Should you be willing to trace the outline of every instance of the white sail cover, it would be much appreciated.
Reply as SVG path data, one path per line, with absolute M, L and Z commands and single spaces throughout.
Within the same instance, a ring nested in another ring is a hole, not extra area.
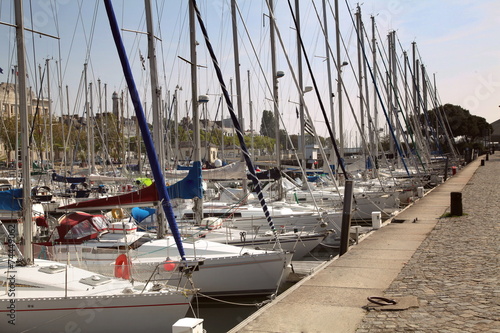
M 202 178 L 206 180 L 231 180 L 242 179 L 246 178 L 246 166 L 244 162 L 235 162 L 218 168 L 210 169 L 202 169 Z M 164 172 L 164 176 L 169 179 L 182 178 L 186 176 L 189 170 L 169 170 Z

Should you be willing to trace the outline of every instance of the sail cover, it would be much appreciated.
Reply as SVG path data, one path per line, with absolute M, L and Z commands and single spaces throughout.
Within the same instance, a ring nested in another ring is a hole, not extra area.
M 57 208 L 60 211 L 81 210 L 85 208 L 95 210 L 131 207 L 152 204 L 159 201 L 155 182 L 153 184 L 140 190 L 115 196 L 91 200 L 83 201 Z M 190 199 L 196 197 L 203 198 L 203 193 L 201 175 L 201 166 L 200 162 L 195 162 L 196 165 L 191 168 L 187 176 L 179 182 L 167 187 L 168 194 L 171 199 L 175 198 Z

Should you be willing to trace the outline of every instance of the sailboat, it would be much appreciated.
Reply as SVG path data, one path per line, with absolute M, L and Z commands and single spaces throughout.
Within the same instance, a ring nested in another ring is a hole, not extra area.
M 26 94 L 23 14 L 22 1 L 15 1 L 19 81 L 21 124 L 22 128 L 23 194 L 24 245 L 21 252 L 14 239 L 14 230 L 0 223 L 1 228 L 8 237 L 8 242 L 0 258 L 0 283 L 3 287 L 0 293 L 0 329 L 1 333 L 26 331 L 35 332 L 56 332 L 66 330 L 78 330 L 96 333 L 100 332 L 141 330 L 156 331 L 160 327 L 170 327 L 187 313 L 193 293 L 188 290 L 167 286 L 164 282 L 151 279 L 146 283 L 133 283 L 124 279 L 110 278 L 65 264 L 50 261 L 33 259 L 30 186 L 30 150 L 28 144 L 28 117 L 26 105 Z
M 165 211 L 172 235 L 164 238 L 162 228 L 158 228 L 156 236 L 150 234 L 135 232 L 130 235 L 109 233 L 105 225 L 95 228 L 99 233 L 98 237 L 86 234 L 82 237 L 74 237 L 74 232 L 68 232 L 48 244 L 56 257 L 68 246 L 81 254 L 82 263 L 93 266 L 93 270 L 108 273 L 116 273 L 121 276 L 123 272 L 120 267 L 113 271 L 113 267 L 122 266 L 122 255 L 127 253 L 132 266 L 137 268 L 145 265 L 159 266 L 168 259 L 179 263 L 181 272 L 188 263 L 191 276 L 188 280 L 180 280 L 186 283 L 190 282 L 204 294 L 223 296 L 232 295 L 240 295 L 271 294 L 276 292 L 284 278 L 293 254 L 281 251 L 271 251 L 248 249 L 202 240 L 191 242 L 183 242 L 177 232 L 178 228 L 170 206 L 170 198 L 151 137 L 144 134 L 149 132 L 142 112 L 138 112 L 142 107 L 128 65 L 122 43 L 117 43 L 118 49 L 136 111 L 144 120 L 144 126 L 143 136 L 155 181 L 154 185 L 140 191 L 119 196 L 79 203 L 71 206 L 61 207 L 62 210 L 85 206 L 93 208 L 112 205 L 112 208 L 121 208 L 122 204 L 138 203 L 146 198 L 161 203 Z M 192 170 L 193 178 L 185 179 L 186 183 L 201 181 L 201 161 L 195 161 Z M 74 225 L 76 231 L 80 226 L 92 224 L 99 216 L 91 216 L 87 219 Z M 176 279 L 179 271 L 176 267 L 167 266 L 166 273 L 171 279 Z M 143 280 L 147 277 L 132 269 L 132 277 Z M 179 241 L 182 245 L 177 254 L 174 247 Z M 115 41 L 120 39 L 119 34 L 113 30 Z M 75 213 L 82 218 L 85 213 Z M 66 220 L 76 219 L 76 214 Z M 200 193 L 194 192 L 196 196 L 201 197 Z M 182 184 L 176 187 L 189 187 Z M 106 2 L 107 10 L 110 3 Z

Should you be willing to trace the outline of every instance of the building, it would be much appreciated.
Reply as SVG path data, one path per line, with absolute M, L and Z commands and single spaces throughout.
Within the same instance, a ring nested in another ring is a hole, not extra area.
M 5 120 L 5 119 L 19 117 L 18 113 L 19 105 L 18 101 L 19 95 L 15 84 L 2 82 L 0 85 L 0 117 Z M 33 118 L 37 112 L 40 119 L 49 119 L 49 114 L 50 100 L 43 98 L 38 98 L 30 87 L 27 91 L 27 109 L 29 118 Z M 0 159 L 11 161 L 15 160 L 15 147 L 12 143 L 10 144 L 2 141 L 0 144 Z M 38 160 L 42 157 L 46 159 L 47 152 L 43 151 L 44 156 L 39 156 L 39 152 L 34 150 L 33 149 L 31 159 L 34 160 Z

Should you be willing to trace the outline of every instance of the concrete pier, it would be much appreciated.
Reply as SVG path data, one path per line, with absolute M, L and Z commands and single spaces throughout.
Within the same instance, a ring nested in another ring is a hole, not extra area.
M 395 217 L 385 222 L 380 229 L 372 232 L 340 258 L 329 262 L 316 272 L 302 280 L 235 327 L 230 332 L 260 333 L 271 332 L 432 332 L 500 332 L 499 280 L 500 276 L 499 265 L 500 167 L 500 156 L 493 156 L 486 165 L 480 168 L 480 159 L 474 160 L 443 184 L 435 188 Z M 372 296 L 385 297 L 403 302 L 407 298 L 412 298 L 415 306 L 397 311 L 384 311 L 384 305 L 374 309 L 367 298 Z M 442 217 L 450 209 L 450 192 L 463 192 L 464 215 L 457 217 Z

